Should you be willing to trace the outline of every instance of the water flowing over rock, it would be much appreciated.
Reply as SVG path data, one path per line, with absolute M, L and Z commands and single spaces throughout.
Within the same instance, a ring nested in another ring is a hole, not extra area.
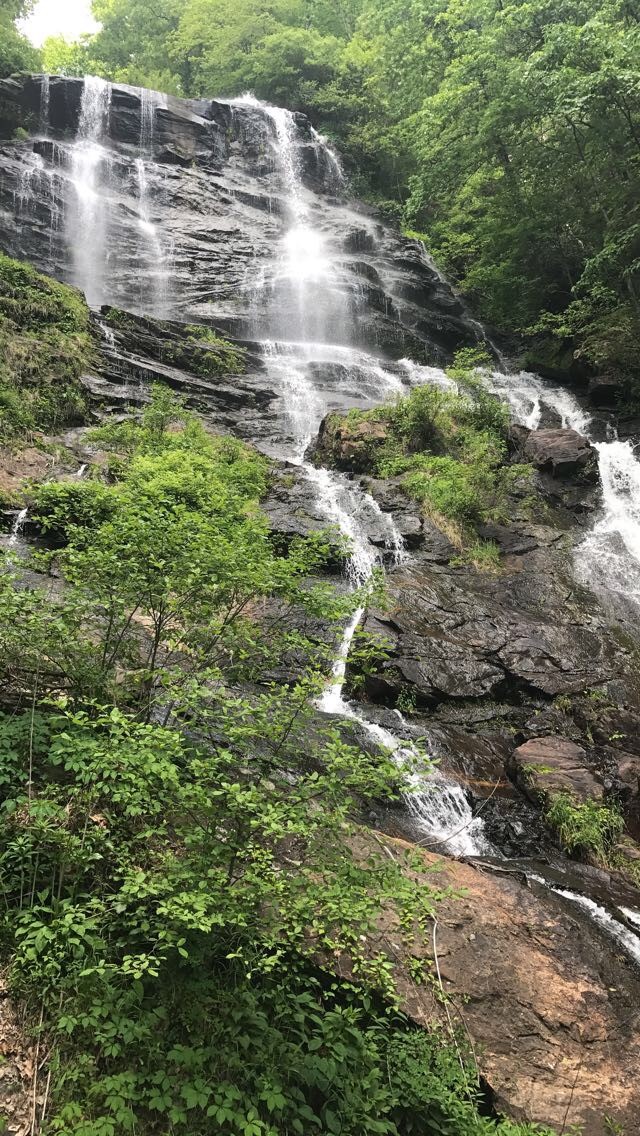
M 530 853 L 524 829 L 537 812 L 514 788 L 524 770 L 552 752 L 557 783 L 569 785 L 585 752 L 584 796 L 600 798 L 609 783 L 636 800 L 640 695 L 633 651 L 577 580 L 635 607 L 640 606 L 640 467 L 631 442 L 605 436 L 574 396 L 533 374 L 496 371 L 490 380 L 495 393 L 509 402 L 516 424 L 513 455 L 533 462 L 545 510 L 532 518 L 524 507 L 530 488 L 514 485 L 508 516 L 481 527 L 478 535 L 500 549 L 500 574 L 484 574 L 461 562 L 454 542 L 403 493 L 398 479 L 369 477 L 368 453 L 385 440 L 380 425 L 351 418 L 347 434 L 332 433 L 332 412 L 371 408 L 420 384 L 454 385 L 442 369 L 457 348 L 489 341 L 416 241 L 405 239 L 373 210 L 349 199 L 337 158 L 304 117 L 245 98 L 183 100 L 103 80 L 34 76 L 0 82 L 0 247 L 85 290 L 102 345 L 100 362 L 84 382 L 102 416 L 118 417 L 144 405 L 157 378 L 182 393 L 213 427 L 249 439 L 276 461 L 265 508 L 275 545 L 285 554 L 295 537 L 328 527 L 332 533 L 331 568 L 342 572 L 344 589 L 361 589 L 318 710 L 344 719 L 371 749 L 389 750 L 409 781 L 401 819 L 418 843 L 450 856 L 476 858 L 510 873 L 501 855 Z M 607 1039 L 624 1019 L 606 989 L 631 987 L 636 900 L 625 893 L 626 932 L 607 895 L 591 899 L 592 878 L 581 878 L 577 892 L 556 869 L 533 902 L 526 882 L 535 879 L 530 864 L 500 886 L 466 865 L 456 865 L 451 876 L 471 888 L 463 940 L 452 913 L 442 957 L 452 964 L 451 986 L 472 998 L 471 1030 L 487 1049 L 486 1065 L 502 1106 L 518 1115 L 563 1122 L 569 1091 L 590 1136 L 601 1136 L 595 1093 L 602 1082 L 613 1110 L 618 1084 L 623 1120 L 634 1113 L 636 1091 L 628 1062 L 616 1048 L 614 1069 Z M 360 629 L 385 642 L 386 654 L 356 692 L 349 653 Z M 207 366 L 220 347 L 190 334 L 192 323 L 220 330 L 241 345 L 241 367 Z M 369 592 L 373 572 L 388 570 L 388 606 L 376 610 Z M 608 951 L 604 981 L 589 950 L 585 928 L 594 928 Z M 578 700 L 593 687 L 605 701 L 598 724 Z M 579 1085 L 574 1073 L 593 1052 L 595 1073 Z M 75 439 L 76 470 L 93 457 Z M 594 522 L 596 463 L 604 492 Z M 420 740 L 440 768 L 421 767 Z M 573 919 L 580 919 L 580 950 L 573 950 Z M 554 991 L 540 992 L 535 967 Z M 290 681 L 287 659 L 275 680 Z M 30 131 L 23 141 L 12 137 L 17 125 Z M 566 1069 L 558 1055 L 570 1037 Z
M 91 78 L 85 81 L 37 76 L 0 84 L 0 94 L 6 123 L 36 129 L 28 142 L 2 143 L 3 184 L 0 199 L 0 243 L 8 252 L 27 257 L 37 266 L 88 289 L 91 304 L 110 303 L 136 311 L 157 311 L 159 261 L 171 265 L 171 286 L 163 301 L 164 314 L 221 323 L 243 338 L 326 342 L 322 329 L 330 321 L 333 344 L 379 346 L 401 358 L 411 346 L 438 362 L 462 341 L 473 343 L 477 337 L 460 314 L 460 307 L 426 262 L 417 244 L 403 241 L 370 211 L 327 195 L 341 190 L 338 163 L 304 118 L 276 108 L 263 108 L 253 100 L 181 100 Z M 407 297 L 406 259 L 413 282 L 411 299 Z M 275 255 L 282 240 L 285 256 Z

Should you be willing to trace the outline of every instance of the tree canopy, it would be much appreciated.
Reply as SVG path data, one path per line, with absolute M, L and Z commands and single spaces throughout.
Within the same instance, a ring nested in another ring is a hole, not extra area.
M 25 36 L 21 34 L 16 25 L 16 21 L 26 15 L 31 5 L 28 0 L 0 0 L 0 77 L 16 71 L 34 69 L 39 65 L 39 52 L 33 47 Z

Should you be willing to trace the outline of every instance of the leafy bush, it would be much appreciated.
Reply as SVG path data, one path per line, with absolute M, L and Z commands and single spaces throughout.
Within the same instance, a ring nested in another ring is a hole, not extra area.
M 100 433 L 122 462 L 118 484 L 81 483 L 39 488 L 39 508 L 69 543 L 57 557 L 66 584 L 55 599 L 0 572 L 0 685 L 9 713 L 0 713 L 0 869 L 3 881 L 0 946 L 11 963 L 11 987 L 47 1040 L 50 1084 L 47 1131 L 64 1135 L 286 1136 L 290 1134 L 516 1136 L 527 1129 L 481 1117 L 476 1076 L 462 1044 L 452 1036 L 418 1030 L 396 1011 L 392 959 L 376 945 L 379 919 L 393 905 L 406 951 L 426 936 L 442 889 L 424 884 L 425 861 L 401 847 L 391 856 L 364 840 L 352 819 L 367 801 L 395 799 L 401 775 L 389 758 L 359 752 L 314 709 L 331 659 L 286 618 L 290 609 L 341 621 L 359 600 L 308 583 L 323 553 L 319 541 L 297 542 L 285 560 L 274 555 L 256 502 L 265 485 L 266 462 L 240 443 L 212 437 L 160 388 L 140 422 L 105 427 Z M 294 649 L 298 681 L 279 687 L 266 683 L 264 670 Z M 357 985 L 336 980 L 334 972 L 347 957 Z
M 298 714 L 309 717 L 308 691 L 300 688 L 290 694 L 266 694 L 251 707 L 227 695 L 204 705 L 197 742 L 170 728 L 139 723 L 114 710 L 50 710 L 0 718 L 0 776 L 8 789 L 0 838 L 5 904 L 1 920 L 3 941 L 14 953 L 12 988 L 45 1016 L 44 1025 L 55 1039 L 49 1130 L 75 1136 L 138 1131 L 149 1134 L 168 1127 L 178 1136 L 244 1134 L 445 1132 L 451 1136 L 508 1136 L 519 1129 L 479 1117 L 477 1080 L 462 1048 L 445 1035 L 420 1031 L 373 992 L 389 991 L 388 960 L 361 948 L 384 900 L 394 899 L 407 927 L 414 918 L 424 927 L 438 893 L 415 886 L 402 871 L 402 857 L 352 857 L 346 844 L 350 790 L 381 792 L 389 769 L 362 769 L 356 751 L 322 737 L 326 773 L 301 775 L 291 725 Z M 359 972 L 359 988 L 319 970 L 312 956 L 348 951 Z
M 76 530 L 93 528 L 98 526 L 112 516 L 117 507 L 116 496 L 110 488 L 97 481 L 91 480 L 45 482 L 34 486 L 31 493 L 31 515 L 44 531 L 69 540 L 73 534 L 79 535 Z
M 593 853 L 601 862 L 606 862 L 609 853 L 624 830 L 624 820 L 617 807 L 591 799 L 579 804 L 567 793 L 561 793 L 554 796 L 546 812 L 546 818 L 549 824 L 556 829 L 564 848 L 569 852 Z
M 451 537 L 461 546 L 472 543 L 479 548 L 475 533 L 476 526 L 490 520 L 502 520 L 506 517 L 509 494 L 515 480 L 530 467 L 506 465 L 509 416 L 507 407 L 484 389 L 481 375 L 474 368 L 487 358 L 476 350 L 459 352 L 449 373 L 459 389 L 444 389 L 431 385 L 418 386 L 407 396 L 369 412 L 350 412 L 346 417 L 347 424 L 369 419 L 386 423 L 388 428 L 386 440 L 377 439 L 363 453 L 374 472 L 383 477 L 401 476 L 404 491 L 419 502 L 436 522 L 452 522 Z M 478 566 L 495 566 L 495 546 L 491 552 L 481 551 L 474 559 Z

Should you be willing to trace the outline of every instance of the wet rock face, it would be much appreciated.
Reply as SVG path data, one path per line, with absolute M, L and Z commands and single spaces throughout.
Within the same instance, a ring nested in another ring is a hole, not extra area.
M 297 116 L 299 173 L 315 225 L 333 254 L 331 311 L 316 312 L 307 303 L 305 337 L 300 333 L 300 294 L 296 283 L 269 274 L 282 239 L 287 211 L 287 189 L 278 160 L 275 122 L 256 106 L 201 99 L 183 100 L 116 84 L 111 85 L 100 143 L 104 151 L 94 171 L 100 203 L 101 238 L 108 266 L 102 280 L 92 279 L 92 304 L 110 303 L 130 311 L 154 311 L 196 322 L 213 322 L 242 339 L 321 339 L 322 322 L 330 315 L 335 342 L 381 348 L 399 359 L 410 351 L 435 362 L 446 360 L 460 345 L 476 343 L 477 335 L 465 320 L 460 303 L 425 260 L 418 244 L 400 237 L 368 208 L 337 199 L 337 167 L 303 116 Z M 84 205 L 78 192 L 75 141 L 81 118 L 83 81 L 58 77 L 28 76 L 0 83 L 0 163 L 4 172 L 0 192 L 0 247 L 69 282 L 85 287 L 83 274 L 69 242 L 69 226 Z M 28 141 L 11 140 L 17 125 L 32 132 Z
M 378 672 L 367 679 L 370 695 L 394 701 L 406 685 L 415 689 L 419 701 L 426 705 L 436 705 L 447 699 L 517 698 L 533 691 L 548 697 L 580 691 L 611 677 L 625 663 L 602 626 L 598 629 L 589 613 L 567 605 L 567 585 L 562 572 L 566 555 L 560 550 L 541 548 L 527 554 L 498 576 L 419 563 L 397 570 L 389 580 L 390 612 L 370 612 L 365 628 L 388 644 L 391 654 Z

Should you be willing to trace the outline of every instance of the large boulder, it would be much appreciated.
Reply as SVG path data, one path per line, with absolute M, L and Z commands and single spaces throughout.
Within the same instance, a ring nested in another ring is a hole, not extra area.
M 603 786 L 589 765 L 586 752 L 582 747 L 562 737 L 549 736 L 531 739 L 515 749 L 511 756 L 511 769 L 515 778 L 530 798 L 536 801 L 548 802 L 557 794 L 568 794 L 578 803 L 603 797 Z
M 612 941 L 582 906 L 535 883 L 530 885 L 516 867 L 498 865 L 494 875 L 488 863 L 476 867 L 419 852 L 425 867 L 417 872 L 426 887 L 452 888 L 454 895 L 439 902 L 432 932 L 411 948 L 412 957 L 425 957 L 448 999 L 445 1008 L 436 983 L 417 984 L 405 966 L 407 958 L 400 919 L 391 911 L 381 920 L 379 934 L 370 936 L 369 949 L 387 954 L 393 967 L 403 1010 L 419 1025 L 428 1027 L 439 1020 L 447 1030 L 461 1021 L 478 1054 L 479 1070 L 497 1110 L 516 1119 L 553 1126 L 558 1132 L 575 1124 L 584 1136 L 607 1136 L 612 1130 L 607 1117 L 629 1135 L 637 1133 L 640 1110 L 640 1037 L 633 1007 L 640 1003 L 640 978 L 622 947 L 611 950 Z M 390 852 L 398 858 L 407 847 L 401 840 L 387 841 Z M 333 960 L 343 977 L 349 974 L 348 960 Z
M 333 413 L 326 416 L 321 423 L 314 451 L 314 456 L 318 462 L 344 471 L 360 473 L 371 472 L 375 465 L 376 456 L 381 452 L 388 439 L 388 426 L 384 421 L 370 415 L 365 416 L 357 412 L 353 412 L 345 416 Z
M 559 479 L 579 478 L 582 482 L 595 482 L 598 476 L 596 451 L 587 438 L 569 428 L 534 430 L 529 433 L 524 443 L 523 456 L 539 470 Z

